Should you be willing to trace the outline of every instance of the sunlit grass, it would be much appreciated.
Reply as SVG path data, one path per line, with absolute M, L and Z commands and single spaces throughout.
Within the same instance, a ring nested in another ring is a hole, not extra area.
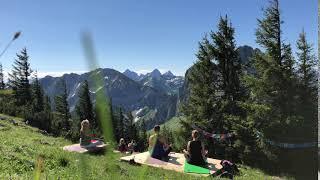
M 112 148 L 107 148 L 105 154 L 82 154 L 66 152 L 62 150 L 63 146 L 72 144 L 72 142 L 60 137 L 57 138 L 41 134 L 37 128 L 33 128 L 28 126 L 23 123 L 21 118 L 10 117 L 6 120 L 0 120 L 0 179 L 29 179 L 33 179 L 38 176 L 41 179 L 98 179 L 118 179 L 122 180 L 139 179 L 146 179 L 150 180 L 161 179 L 175 179 L 180 180 L 184 179 L 188 180 L 199 179 L 211 179 L 209 178 L 202 178 L 195 176 L 144 166 L 133 166 L 125 162 L 119 162 L 121 154 L 112 153 Z M 235 179 L 271 179 L 272 177 L 267 175 L 260 171 L 243 166 L 241 166 L 242 175 Z M 35 176 L 35 170 L 38 165 L 38 157 L 42 158 L 42 165 L 39 169 L 39 175 Z M 17 126 L 13 125 L 9 119 L 14 119 L 19 125 Z
M 0 95 L 12 95 L 13 93 L 13 91 L 11 90 L 0 90 Z

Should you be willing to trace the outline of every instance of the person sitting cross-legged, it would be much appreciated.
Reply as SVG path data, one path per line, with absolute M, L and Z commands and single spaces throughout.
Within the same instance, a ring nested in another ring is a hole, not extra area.
M 91 130 L 90 129 L 90 125 L 89 120 L 86 119 L 81 122 L 80 137 L 80 146 L 87 149 L 93 149 L 100 145 L 104 144 L 103 141 L 96 139 L 92 137 L 92 134 L 90 134 Z
M 133 152 L 137 152 L 137 145 L 135 141 L 136 140 L 131 140 L 131 141 L 128 145 L 128 150 L 132 155 Z
M 151 153 L 151 157 L 157 159 L 161 160 L 168 161 L 168 155 L 172 149 L 171 147 L 172 146 L 168 144 L 166 139 L 160 133 L 160 126 L 158 125 L 157 124 L 154 128 L 154 135 L 150 136 L 149 141 L 149 152 Z
M 127 146 L 125 142 L 124 138 L 121 138 L 118 146 L 118 151 L 122 152 L 120 153 L 125 153 L 128 149 L 127 150 Z
M 207 152 L 205 151 L 203 143 L 199 140 L 199 133 L 197 130 L 193 130 L 192 133 L 192 141 L 189 141 L 187 146 L 187 150 L 183 150 L 187 163 L 198 166 L 206 166 L 206 156 Z

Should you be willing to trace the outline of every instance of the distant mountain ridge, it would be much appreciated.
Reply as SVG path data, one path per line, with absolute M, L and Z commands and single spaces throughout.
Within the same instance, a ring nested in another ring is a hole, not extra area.
M 163 74 L 157 69 L 154 69 L 152 72 L 144 74 L 139 74 L 135 72 L 128 69 L 123 72 L 124 76 L 125 75 L 129 78 L 135 81 L 144 86 L 148 86 L 156 89 L 168 94 L 177 94 L 179 90 L 182 86 L 184 81 L 184 77 L 175 75 L 170 71 L 168 71 Z
M 139 81 L 141 76 L 142 75 L 140 75 L 137 73 L 133 71 L 131 71 L 128 69 L 127 69 L 122 73 L 131 79 L 135 81 Z
M 174 116 L 175 116 L 176 112 L 177 96 L 168 94 L 162 91 L 152 87 L 143 85 L 129 78 L 123 74 L 113 69 L 106 68 L 104 69 L 99 69 L 83 74 L 65 74 L 60 77 L 55 77 L 47 76 L 39 80 L 41 85 L 44 90 L 45 94 L 49 95 L 51 99 L 62 93 L 62 89 L 58 84 L 64 79 L 66 83 L 68 94 L 68 101 L 71 111 L 74 111 L 79 98 L 78 96 L 82 83 L 87 79 L 92 99 L 92 102 L 95 102 L 94 95 L 97 91 L 106 90 L 105 94 L 111 98 L 113 106 L 121 107 L 126 111 L 132 112 L 136 120 L 145 119 L 147 127 L 150 128 L 156 124 L 160 124 Z M 104 80 L 104 84 L 102 87 L 94 88 L 91 76 L 96 73 L 100 73 Z M 159 77 L 158 72 L 151 75 L 151 77 Z M 140 112 L 136 114 L 134 112 L 142 111 L 143 108 L 143 113 Z
M 147 129 L 151 129 L 156 124 L 161 124 L 180 113 L 177 107 L 178 107 L 188 99 L 190 88 L 190 84 L 188 77 L 194 66 L 191 66 L 186 72 L 184 77 L 174 75 L 170 70 L 162 74 L 158 69 L 156 69 L 149 73 L 143 74 L 139 74 L 128 69 L 122 73 L 113 69 L 106 68 L 104 69 L 99 69 L 79 75 L 74 73 L 64 75 L 60 77 L 55 77 L 47 76 L 39 80 L 42 87 L 43 87 L 45 94 L 49 95 L 52 100 L 54 96 L 62 93 L 62 89 L 58 85 L 60 81 L 65 80 L 66 82 L 68 93 L 68 101 L 72 112 L 74 110 L 78 100 L 78 95 L 81 85 L 85 80 L 89 80 L 89 86 L 93 103 L 94 101 L 95 103 L 94 94 L 98 91 L 105 89 L 105 94 L 111 97 L 113 106 L 121 107 L 126 111 L 132 112 L 135 122 L 141 122 L 141 120 L 145 120 Z M 255 52 L 261 50 L 246 46 L 240 46 L 238 50 L 241 61 L 241 64 L 245 66 L 245 71 L 250 72 L 248 73 L 254 72 L 250 59 Z M 104 87 L 93 88 L 91 77 L 94 73 L 100 73 L 104 79 Z

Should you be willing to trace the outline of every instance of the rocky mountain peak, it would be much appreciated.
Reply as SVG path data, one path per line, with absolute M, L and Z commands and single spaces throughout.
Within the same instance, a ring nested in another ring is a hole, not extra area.
M 156 78 L 160 78 L 162 74 L 161 73 L 158 69 L 155 69 L 150 73 L 151 77 Z
M 168 77 L 172 77 L 172 78 L 176 76 L 174 75 L 170 70 L 166 72 L 162 75 Z
M 123 73 L 124 75 L 133 80 L 137 81 L 140 77 L 137 73 L 128 69 L 126 69 Z

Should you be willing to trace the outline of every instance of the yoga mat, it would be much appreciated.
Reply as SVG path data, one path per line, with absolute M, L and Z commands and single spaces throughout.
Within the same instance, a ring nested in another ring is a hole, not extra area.
M 106 144 L 97 145 L 96 147 L 88 147 L 90 148 L 81 147 L 80 144 L 74 144 L 66 146 L 65 147 L 64 145 L 63 150 L 71 152 L 84 153 L 89 152 L 87 151 L 93 152 L 102 150 L 106 148 Z
M 142 152 L 144 153 L 140 153 L 128 156 L 121 157 L 120 160 L 128 162 L 133 158 L 136 163 L 163 169 L 176 171 L 177 172 L 186 173 L 184 170 L 185 160 L 185 156 L 181 153 L 175 153 L 173 152 L 169 154 L 169 161 L 167 162 L 158 160 L 151 157 L 149 152 Z M 208 173 L 201 173 L 203 174 L 195 173 L 187 173 L 189 174 L 201 176 L 209 176 L 213 173 L 222 168 L 220 164 L 221 160 L 217 159 L 215 159 L 207 158 L 208 165 L 208 169 L 206 172 Z
M 205 168 L 193 165 L 186 162 L 185 161 L 184 168 L 184 172 L 186 173 L 190 173 L 205 174 L 210 174 L 210 170 Z

